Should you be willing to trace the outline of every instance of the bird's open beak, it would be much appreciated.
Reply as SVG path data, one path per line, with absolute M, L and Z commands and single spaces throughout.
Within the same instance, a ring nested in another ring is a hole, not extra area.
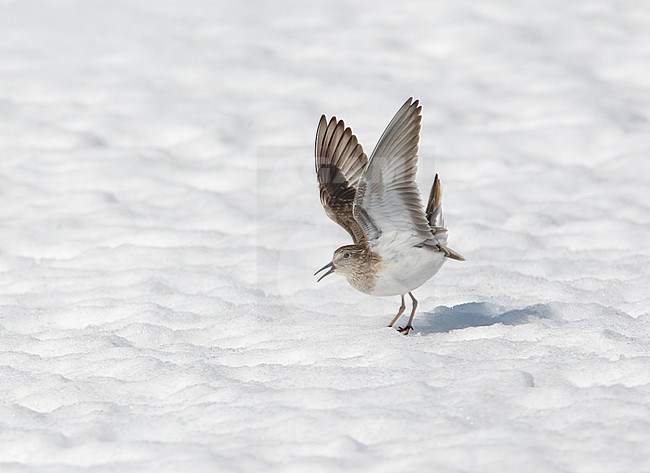
M 321 272 L 322 271 L 328 268 L 332 268 L 331 269 L 320 277 L 316 282 L 320 282 L 322 279 L 335 271 L 335 268 L 332 262 L 330 262 L 315 273 L 314 272 L 314 276 Z

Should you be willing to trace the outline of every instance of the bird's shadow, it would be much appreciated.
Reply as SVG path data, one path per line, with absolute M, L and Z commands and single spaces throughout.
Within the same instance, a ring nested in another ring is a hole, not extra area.
M 450 307 L 442 306 L 436 307 L 433 312 L 428 312 L 420 316 L 420 321 L 415 330 L 424 335 L 431 333 L 444 333 L 465 328 L 489 326 L 497 324 L 516 325 L 527 323 L 533 319 L 550 318 L 552 314 L 550 308 L 544 304 L 538 304 L 519 309 L 505 310 L 497 306 L 481 302 L 471 302 Z

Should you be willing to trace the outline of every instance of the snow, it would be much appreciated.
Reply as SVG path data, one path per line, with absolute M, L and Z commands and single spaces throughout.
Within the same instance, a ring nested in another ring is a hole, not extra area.
M 2 0 L 0 7 L 0 472 L 250 472 L 394 472 L 650 472 L 650 226 L 650 5 L 642 0 L 511 2 L 279 2 Z M 442 178 L 450 246 L 468 257 L 466 262 L 449 261 L 437 276 L 415 292 L 421 305 L 409 338 L 385 327 L 399 305 L 399 298 L 374 298 L 358 293 L 334 275 L 317 284 L 312 276 L 349 237 L 326 217 L 318 201 L 311 146 L 321 112 L 347 120 L 368 152 L 405 98 L 418 96 L 424 108 L 419 184 L 427 191 L 436 171 Z

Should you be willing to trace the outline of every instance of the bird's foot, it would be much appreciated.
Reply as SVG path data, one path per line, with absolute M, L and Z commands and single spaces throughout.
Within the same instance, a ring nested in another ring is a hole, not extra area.
M 398 330 L 401 333 L 405 335 L 408 335 L 409 333 L 413 328 L 411 325 L 407 325 L 403 327 L 399 327 Z

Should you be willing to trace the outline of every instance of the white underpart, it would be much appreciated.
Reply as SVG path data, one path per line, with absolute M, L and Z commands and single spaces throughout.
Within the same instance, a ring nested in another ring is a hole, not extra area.
M 392 244 L 394 245 L 387 245 L 383 252 L 380 244 L 379 249 L 382 255 L 380 274 L 371 295 L 386 296 L 404 294 L 418 288 L 437 273 L 446 260 L 444 254 L 429 247 L 418 247 Z

